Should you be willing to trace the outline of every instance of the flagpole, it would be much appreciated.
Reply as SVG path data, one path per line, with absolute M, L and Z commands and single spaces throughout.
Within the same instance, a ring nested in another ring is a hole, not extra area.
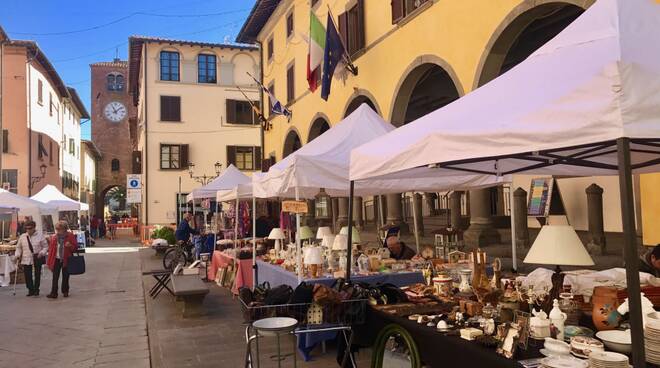
M 257 106 L 255 106 L 254 102 L 250 100 L 243 90 L 237 85 L 236 84 L 237 89 L 241 92 L 251 106 L 253 110 L 257 115 L 259 119 L 264 127 L 265 130 L 269 130 L 268 127 L 268 122 L 267 120 L 261 111 Z

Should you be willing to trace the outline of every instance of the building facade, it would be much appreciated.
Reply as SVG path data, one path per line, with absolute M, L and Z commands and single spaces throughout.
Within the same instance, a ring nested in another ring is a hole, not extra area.
M 126 83 L 128 79 L 128 62 L 117 59 L 109 62 L 99 62 L 91 64 L 91 101 L 92 123 L 92 140 L 98 149 L 101 157 L 97 163 L 96 170 L 97 182 L 96 201 L 98 205 L 95 212 L 97 216 L 103 216 L 103 205 L 105 197 L 109 190 L 116 187 L 125 188 L 126 174 L 139 173 L 134 170 L 133 159 L 134 155 L 130 134 L 130 124 L 129 117 L 134 116 L 135 109 Z
M 273 127 L 264 136 L 264 152 L 266 160 L 278 161 L 319 135 L 363 103 L 367 103 L 387 121 L 398 127 L 408 123 L 461 97 L 512 68 L 561 31 L 589 7 L 594 0 L 555 0 L 449 1 L 427 0 L 415 1 L 395 0 L 387 3 L 376 0 L 358 0 L 297 2 L 290 0 L 257 0 L 237 38 L 237 42 L 254 42 L 262 47 L 263 82 L 281 102 L 286 103 L 293 113 L 291 121 L 279 116 L 268 117 Z M 310 11 L 326 26 L 329 8 L 344 43 L 358 71 L 357 75 L 346 73 L 342 80 L 334 78 L 328 102 L 320 98 L 320 88 L 315 92 L 309 92 L 306 71 L 308 44 L 304 36 L 309 33 Z M 501 241 L 497 227 L 509 228 L 508 189 L 500 188 L 470 191 L 467 201 L 470 223 L 465 234 L 466 242 L 472 245 L 481 246 Z M 558 180 L 568 220 L 577 230 L 586 230 L 588 226 L 585 189 L 593 182 L 603 188 L 605 231 L 621 232 L 618 179 L 608 177 Z M 384 204 L 387 222 L 401 224 L 405 227 L 401 195 L 388 195 Z M 654 190 L 648 185 L 638 185 L 646 179 L 636 178 L 637 209 L 645 207 L 639 203 L 643 194 Z M 520 187 L 529 191 L 531 176 L 516 176 L 510 188 Z M 435 194 L 427 193 L 426 214 L 433 210 Z M 529 226 L 540 226 L 533 219 Z M 347 208 L 346 204 L 338 206 L 340 211 Z
M 80 130 L 81 119 L 89 119 L 88 114 L 75 90 L 66 86 L 42 50 L 32 41 L 12 40 L 4 44 L 2 55 L 2 78 L 3 82 L 2 115 L 3 141 L 2 164 L 2 186 L 22 196 L 31 196 L 48 184 L 52 184 L 74 199 L 78 199 L 80 175 L 79 168 Z M 65 143 L 72 151 L 64 151 Z
M 98 203 L 101 208 L 103 202 L 97 202 L 96 197 L 97 187 L 97 179 L 96 174 L 98 162 L 102 159 L 99 149 L 96 146 L 93 141 L 87 140 L 81 140 L 80 163 L 80 174 L 81 178 L 80 187 L 80 201 L 89 204 L 89 214 L 95 214 L 96 212 L 97 203 Z
M 260 123 L 252 110 L 249 101 L 259 101 L 259 94 L 255 82 L 247 73 L 259 77 L 259 54 L 255 47 L 141 37 L 131 37 L 129 41 L 129 86 L 136 108 L 136 148 L 141 153 L 142 193 L 140 212 L 141 222 L 145 224 L 167 224 L 176 222 L 177 207 L 185 206 L 185 195 L 202 184 L 190 176 L 215 175 L 216 163 L 225 168 L 231 163 L 247 173 L 261 169 Z

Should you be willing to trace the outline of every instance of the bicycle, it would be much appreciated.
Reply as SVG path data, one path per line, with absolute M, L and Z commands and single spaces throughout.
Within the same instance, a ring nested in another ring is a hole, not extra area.
M 163 265 L 164 269 L 168 270 L 172 270 L 178 265 L 186 266 L 188 263 L 192 263 L 194 260 L 194 245 L 189 241 L 178 241 L 176 245 L 172 248 L 167 250 L 164 255 L 163 260 Z

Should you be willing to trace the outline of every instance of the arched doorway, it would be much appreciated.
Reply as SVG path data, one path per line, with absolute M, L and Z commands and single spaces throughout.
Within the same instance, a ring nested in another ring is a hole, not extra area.
M 446 105 L 459 98 L 460 94 L 455 82 L 446 69 L 435 63 L 423 63 L 412 68 L 399 84 L 394 101 L 391 119 L 392 124 L 396 126 L 401 126 Z
M 126 203 L 126 187 L 119 185 L 111 185 L 106 188 L 100 193 L 103 206 L 97 206 L 96 215 L 105 217 L 111 214 L 117 213 L 121 216 L 125 213 L 131 215 L 130 207 Z
M 345 111 L 344 118 L 351 114 L 354 111 L 361 105 L 365 103 L 376 112 L 379 113 L 379 110 L 376 105 L 371 98 L 364 95 L 358 95 L 357 97 L 353 98 L 347 107 Z
M 314 121 L 311 126 L 308 138 L 308 143 L 310 142 L 331 128 L 327 120 L 323 117 L 319 117 L 314 120 Z
M 565 1 L 544 1 L 545 3 L 532 6 L 525 3 L 516 9 L 506 18 L 489 43 L 483 56 L 475 80 L 475 88 L 480 87 L 516 66 L 539 48 L 553 38 L 584 12 L 584 8 L 579 4 L 587 4 L 589 0 L 578 1 L 574 0 Z M 501 186 L 493 188 L 470 191 L 469 207 L 470 211 L 470 226 L 464 234 L 464 239 L 467 245 L 474 247 L 480 247 L 501 242 L 496 227 L 508 228 L 509 214 L 505 212 L 507 196 Z
M 297 150 L 302 146 L 300 137 L 294 129 L 290 130 L 285 139 L 283 150 L 283 158 L 285 158 L 289 155 Z

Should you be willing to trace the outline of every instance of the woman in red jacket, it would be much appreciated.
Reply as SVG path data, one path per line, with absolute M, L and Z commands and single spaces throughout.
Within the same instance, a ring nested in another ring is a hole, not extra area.
M 59 221 L 55 227 L 56 233 L 51 237 L 49 241 L 47 265 L 53 274 L 51 293 L 46 297 L 54 299 L 58 297 L 58 285 L 60 273 L 62 274 L 62 280 L 61 289 L 64 297 L 68 297 L 69 293 L 69 274 L 67 269 L 68 259 L 77 249 L 77 240 L 75 235 L 68 231 L 68 224 L 64 221 Z

